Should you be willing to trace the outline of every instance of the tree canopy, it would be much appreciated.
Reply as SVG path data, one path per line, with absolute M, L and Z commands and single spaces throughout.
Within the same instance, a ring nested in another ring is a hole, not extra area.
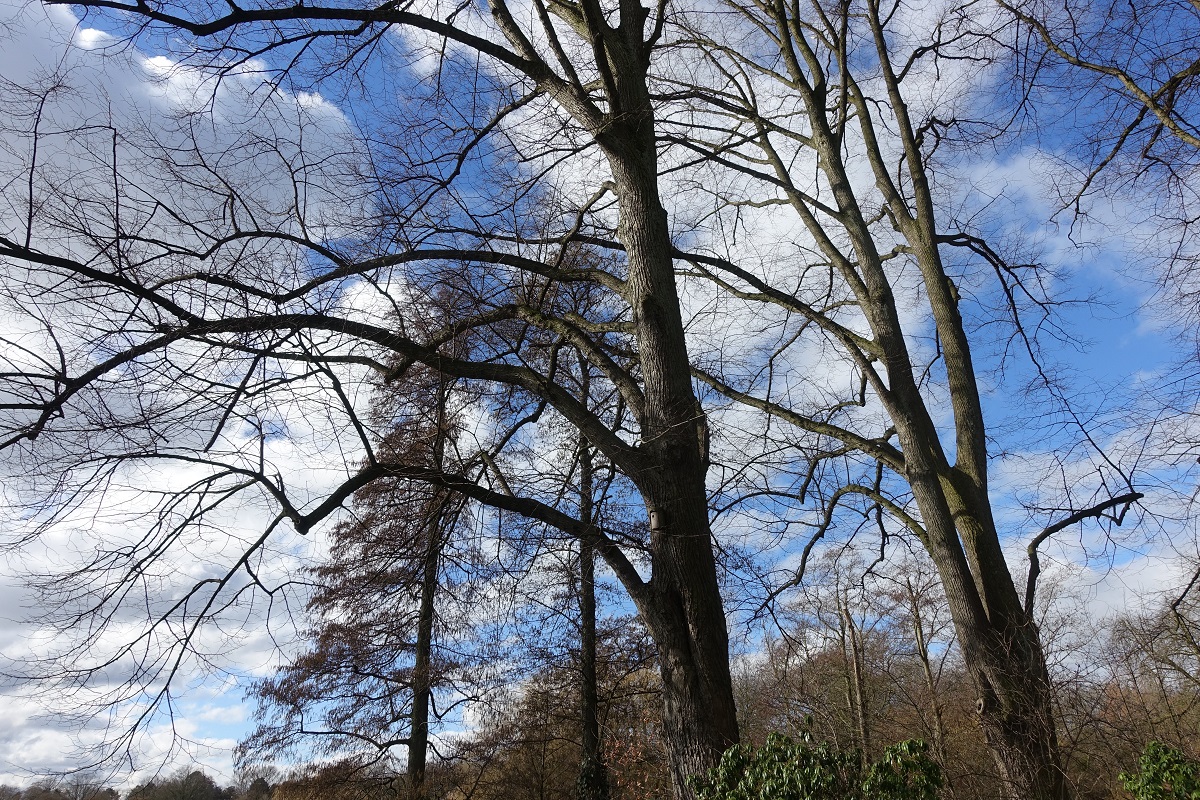
M 450 634 L 512 645 L 521 605 L 548 607 L 560 587 L 589 582 L 589 558 L 653 641 L 672 791 L 682 800 L 742 737 L 731 667 L 730 624 L 751 628 L 796 600 L 802 616 L 822 621 L 815 565 L 826 548 L 874 555 L 835 562 L 832 622 L 843 644 L 859 746 L 871 750 L 867 653 L 875 646 L 847 592 L 908 556 L 927 566 L 930 581 L 893 585 L 890 614 L 915 618 L 917 665 L 937 694 L 920 605 L 935 594 L 944 607 L 995 778 L 1009 798 L 1069 797 L 1065 732 L 1038 606 L 1045 561 L 1075 535 L 1080 559 L 1193 528 L 1190 489 L 1195 413 L 1178 391 L 1161 401 L 1127 376 L 1107 395 L 1080 389 L 1069 354 L 1087 335 L 1078 316 L 1103 308 L 1094 286 L 1060 249 L 1037 245 L 1058 219 L 1083 233 L 1090 204 L 1118 160 L 1164 175 L 1159 221 L 1196 214 L 1189 190 L 1196 40 L 1141 37 L 1148 19 L 1195 25 L 1194 3 L 1119 8 L 862 0 L 694 3 L 581 0 L 469 3 L 75 2 L 74 56 L 5 83 L 0 244 L 7 318 L 0 372 L 0 434 L 18 549 L 62 548 L 62 565 L 39 584 L 44 637 L 28 671 L 116 717 L 117 750 L 171 709 L 189 664 L 216 664 L 227 624 L 258 632 L 299 603 L 322 615 L 310 653 L 258 687 L 291 724 L 261 733 L 285 744 L 315 714 L 338 744 L 411 745 L 427 731 L 421 716 L 437 685 L 470 695 Z M 997 173 L 1040 140 L 1052 143 L 1014 172 L 1058 163 L 1060 197 L 1041 215 Z M 145 71 L 151 100 L 99 93 L 114 64 Z M 1191 226 L 1161 226 L 1163 265 L 1189 264 Z M 1051 118 L 1079 84 L 1106 102 L 1076 113 L 1082 133 Z M 333 545 L 304 570 L 296 534 Z M 438 592 L 458 609 L 435 616 Z

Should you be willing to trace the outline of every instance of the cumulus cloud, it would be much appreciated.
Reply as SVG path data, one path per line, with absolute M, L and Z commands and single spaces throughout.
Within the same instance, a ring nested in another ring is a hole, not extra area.
M 251 63 L 218 80 L 213 75 L 121 42 L 103 28 L 82 26 L 66 7 L 3 0 L 0 70 L 9 107 L 41 107 L 41 117 L 9 118 L 0 134 L 0 171 L 6 175 L 4 235 L 20 238 L 27 233 L 72 253 L 71 232 L 27 231 L 23 208 L 37 203 L 17 177 L 32 168 L 85 203 L 110 200 L 116 157 L 133 217 L 138 211 L 138 189 L 148 208 L 172 200 L 204 217 L 220 213 L 220 194 L 194 184 L 189 193 L 171 185 L 160 157 L 168 148 L 215 159 L 203 169 L 210 177 L 239 183 L 266 223 L 288 232 L 301 224 L 314 239 L 338 238 L 355 209 L 344 193 L 329 191 L 358 166 L 344 115 L 317 92 L 290 95 L 266 83 Z M 10 453 L 6 460 L 7 538 L 13 542 L 39 529 L 40 539 L 14 553 L 0 574 L 0 646 L 12 677 L 0 690 L 0 782 L 26 783 L 35 776 L 82 765 L 137 718 L 139 703 L 164 688 L 161 658 L 178 644 L 170 638 L 186 632 L 187 615 L 150 633 L 147 618 L 221 575 L 276 521 L 271 505 L 249 496 L 214 509 L 204 524 L 182 532 L 128 584 L 143 602 L 113 604 L 98 594 L 96 559 L 145 548 L 156 537 L 165 546 L 180 512 L 163 504 L 171 491 L 196 485 L 210 468 L 195 464 L 132 464 L 112 471 L 105 491 L 30 507 L 37 480 L 62 480 L 51 461 L 38 463 Z M 195 760 L 229 779 L 232 744 L 247 730 L 242 691 L 248 679 L 271 672 L 294 633 L 292 622 L 302 610 L 303 591 L 266 598 L 249 594 L 223 614 L 223 627 L 200 626 L 189 646 L 193 654 L 171 684 L 182 693 L 160 709 L 170 715 L 140 721 L 142 735 L 126 744 L 137 769 L 128 781 Z M 290 404 L 263 410 L 269 433 L 233 424 L 210 449 L 230 459 L 245 449 L 279 468 L 302 505 L 342 481 L 358 461 L 324 425 L 322 405 L 297 394 Z M 44 324 L 19 301 L 0 332 L 26 352 L 8 351 L 9 362 L 34 364 L 60 346 L 87 360 L 101 357 L 85 331 L 88 321 L 60 312 L 57 344 L 46 338 Z M 264 587 L 291 583 L 324 545 L 280 530 L 248 566 Z M 35 677 L 46 672 L 40 659 L 81 646 L 73 665 L 83 667 L 118 659 L 72 693 Z M 99 603 L 101 612 L 86 624 L 62 630 L 53 603 L 68 611 Z M 168 219 L 150 212 L 140 221 L 146 233 L 178 234 Z M 137 131 L 154 131 L 160 153 L 137 149 Z M 143 401 L 113 392 L 114 412 Z M 249 586 L 250 571 L 246 570 L 227 587 L 234 593 Z M 188 112 L 206 108 L 209 125 L 195 125 Z M 29 155 L 34 124 L 40 137 L 37 162 Z M 142 646 L 121 656 L 122 646 L 139 636 Z
M 360 159 L 346 115 L 318 92 L 288 93 L 263 80 L 264 65 L 250 61 L 218 78 L 185 62 L 120 43 L 103 29 L 83 27 L 67 10 L 3 0 L 15 33 L 0 52 L 0 71 L 15 85 L 45 87 L 25 98 L 26 108 L 47 107 L 38 170 L 81 202 L 101 207 L 117 193 L 109 181 L 121 181 L 133 215 L 151 236 L 203 248 L 212 238 L 242 224 L 325 242 L 353 237 L 369 197 L 352 191 Z M 180 347 L 181 362 L 104 396 L 104 411 L 126 420 L 154 402 L 181 423 L 170 446 L 276 477 L 302 507 L 311 507 L 353 470 L 362 450 L 347 417 L 366 408 L 370 391 L 360 372 L 331 370 L 348 389 L 348 409 L 329 401 L 328 384 L 304 382 L 300 365 L 271 364 L 277 383 L 297 386 L 281 402 L 254 401 L 253 412 L 225 427 L 219 406 L 202 419 L 187 419 L 180 400 L 204 385 L 179 364 L 203 360 L 203 349 Z M 792 346 L 796 315 L 730 298 L 707 281 L 681 281 L 692 351 L 776 398 L 804 407 L 835 408 L 873 436 L 887 428 L 877 401 L 851 407 L 858 374 L 818 336 Z M 53 520 L 20 571 L 48 574 L 85 567 L 94 553 L 88 542 L 135 548 L 148 528 L 165 537 L 188 511 L 171 504 L 171 492 L 203 482 L 215 464 L 127 465 L 108 474 L 108 490 L 14 520 L 17 530 Z M 818 259 L 816 242 L 790 210 L 725 202 L 762 199 L 762 182 L 713 181 L 703 167 L 681 168 L 661 181 L 681 243 L 728 257 L 783 287 Z M 173 743 L 189 738 L 219 760 L 245 722 L 233 676 L 264 674 L 277 660 L 277 636 L 286 634 L 289 609 L 257 602 L 233 613 L 230 629 L 201 628 L 190 645 L 204 664 L 182 682 L 194 691 L 176 705 L 172 728 L 152 727 L 142 758 L 176 758 Z M 266 490 L 212 511 L 140 576 L 146 609 L 161 610 L 204 582 L 218 578 L 276 518 Z M 1003 207 L 1010 226 L 991 230 L 1020 240 L 1051 214 L 1048 187 L 1036 179 L 1055 159 L 1032 149 L 1015 157 L 943 165 L 941 198 L 967 220 Z M 32 682 L 13 687 L 0 719 L 11 718 L 14 733 L 0 740 L 0 758 L 37 772 L 66 766 L 71 735 L 94 745 L 110 731 L 95 726 L 73 731 L 33 714 Z M 7 339 L 29 347 L 29 359 L 51 358 L 62 343 L 82 363 L 98 363 L 109 343 L 88 337 L 90 328 L 109 325 L 129 308 L 117 308 L 101 319 L 69 319 L 73 310 L 49 311 L 72 337 L 52 343 L 34 316 L 6 324 Z M 968 103 L 990 79 L 967 60 L 918 66 L 912 76 L 914 114 Z M 357 283 L 296 301 L 288 310 L 307 310 L 310 301 L 354 319 L 377 319 L 405 302 L 402 279 Z M 1036 476 L 1086 483 L 1097 469 L 1090 455 L 1063 462 L 1035 448 L 999 466 L 995 488 L 1003 505 Z M 567 159 L 555 148 L 524 166 L 531 174 L 542 169 L 568 203 L 581 206 L 608 174 L 595 149 Z M 937 353 L 919 280 L 912 271 L 894 268 L 903 327 L 917 356 L 935 368 Z M 254 269 L 256 280 L 287 287 L 311 267 L 303 253 L 275 239 L 253 258 L 213 259 L 221 269 Z M 15 212 L 38 203 L 22 189 L 36 114 L 10 122 L 0 161 Z M 321 545 L 280 533 L 254 562 L 256 578 L 271 586 L 287 583 Z M 777 447 L 760 434 L 764 420 L 736 405 L 713 414 L 717 448 L 741 458 L 756 447 Z M 63 635 L 49 624 L 13 620 L 0 624 L 0 641 L 9 657 L 26 658 Z M 534 104 L 501 127 L 515 147 L 556 135 L 561 119 Z M 914 47 L 927 40 L 945 5 L 935 2 L 905 6 L 895 45 Z M 113 651 L 144 627 L 146 614 L 121 607 L 90 645 L 92 656 Z M 444 66 L 433 39 L 410 31 L 407 68 L 430 77 Z M 798 145 L 788 152 L 801 189 L 828 197 L 811 152 Z M 754 478 L 786 490 L 804 465 L 789 453 L 783 469 L 766 460 Z M 1069 236 L 1059 232 L 1036 243 L 1049 261 L 1080 261 Z M 157 280 L 183 279 L 194 262 L 174 252 L 152 263 Z M 1139 573 L 1119 561 L 1101 580 L 1140 585 L 1162 578 L 1151 566 Z M 17 583 L 15 568 L 0 583 L 0 601 L 31 607 L 39 598 Z M 782 86 L 757 85 L 757 96 L 785 119 L 795 101 Z M 141 674 L 128 657 L 118 661 L 93 700 Z M 1018 542 L 1038 523 L 1014 510 L 1009 516 L 1014 565 L 1024 556 Z M 764 528 L 749 513 L 724 522 L 722 532 L 752 538 Z M 35 473 L 43 464 L 14 460 L 7 468 L 14 482 L 62 477 Z M 876 177 L 863 159 L 850 160 L 854 187 L 869 194 Z M 1079 546 L 1055 551 L 1066 562 L 1108 545 L 1088 533 Z M 157 442 L 158 428 L 151 424 L 121 432 L 120 444 Z M 94 230 L 66 228 L 60 247 L 85 249 Z M 248 366 L 232 357 L 213 368 L 234 385 Z M 948 427 L 950 410 L 937 387 L 927 390 L 939 424 Z M 830 312 L 852 330 L 867 332 L 862 314 L 850 308 Z M 27 233 L 27 217 L 13 212 L 1 224 L 9 235 Z M 490 419 L 481 411 L 468 420 L 473 435 L 488 439 Z M 797 539 L 788 536 L 779 555 L 784 567 L 797 561 Z M 467 8 L 461 24 L 482 35 L 495 35 Z M 884 248 L 897 243 L 883 214 L 875 224 Z M 153 133 L 142 148 L 118 134 L 126 130 Z M 85 584 L 66 584 L 74 603 L 89 600 Z M 346 344 L 331 333 L 327 352 L 346 355 Z M 855 153 L 863 144 L 851 131 L 845 147 Z M 966 277 L 963 289 L 982 291 L 983 281 Z M 229 585 L 233 590 L 250 585 L 249 572 Z M 754 544 L 785 540 L 769 530 Z M 532 455 L 522 467 L 534 473 L 540 465 Z M 161 210 L 181 211 L 186 224 Z

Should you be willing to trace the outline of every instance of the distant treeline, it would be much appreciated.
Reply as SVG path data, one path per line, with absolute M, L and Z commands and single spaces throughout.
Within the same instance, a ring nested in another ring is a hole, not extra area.
M 0 800 L 267 800 L 272 794 L 272 781 L 278 773 L 270 768 L 240 771 L 232 785 L 222 787 L 204 771 L 191 767 L 184 767 L 167 776 L 139 784 L 124 795 L 93 777 L 80 775 L 42 779 L 25 789 L 0 785 Z
M 872 585 L 838 586 L 835 568 L 824 573 L 831 583 L 810 590 L 801 605 L 808 613 L 780 616 L 778 631 L 737 662 L 734 681 L 744 742 L 761 745 L 773 731 L 826 743 L 876 760 L 887 746 L 908 738 L 922 739 L 945 775 L 941 795 L 948 800 L 995 800 L 1002 790 L 977 721 L 976 697 L 954 640 L 939 585 L 914 565 L 905 575 L 881 573 L 878 581 L 896 580 L 891 593 Z M 349 758 L 295 767 L 286 772 L 268 764 L 246 764 L 224 788 L 201 770 L 187 768 L 135 787 L 123 796 L 97 782 L 74 778 L 41 781 L 24 790 L 0 786 L 0 800 L 401 800 L 418 797 L 434 800 L 577 799 L 581 753 L 579 651 L 565 650 L 520 681 L 476 703 L 471 733 L 437 738 L 420 795 L 410 789 L 402 757 Z M 1134 774 L 1148 742 L 1162 742 L 1194 760 L 1200 753 L 1200 634 L 1196 601 L 1096 621 L 1068 598 L 1048 592 L 1039 621 L 1050 643 L 1054 697 L 1062 724 L 1058 735 L 1070 781 L 1079 800 L 1129 799 L 1120 773 Z M 610 800 L 668 800 L 672 795 L 667 749 L 661 724 L 662 697 L 655 648 L 636 620 L 625 618 L 601 626 L 597 652 L 597 682 L 602 753 Z

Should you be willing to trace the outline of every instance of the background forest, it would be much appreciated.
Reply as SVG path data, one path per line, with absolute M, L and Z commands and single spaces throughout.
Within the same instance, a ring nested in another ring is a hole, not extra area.
M 942 770 L 946 798 L 997 798 L 999 777 L 991 770 L 975 715 L 971 688 L 956 657 L 936 584 L 916 568 L 897 579 L 879 578 L 869 586 L 836 587 L 832 579 L 826 596 L 809 598 L 803 607 L 819 609 L 818 619 L 790 617 L 785 631 L 737 668 L 735 682 L 744 741 L 761 745 L 772 732 L 811 733 L 815 739 L 877 757 L 885 746 L 909 738 L 924 739 Z M 1129 798 L 1118 773 L 1135 774 L 1146 742 L 1160 741 L 1195 757 L 1198 732 L 1196 680 L 1200 667 L 1193 607 L 1115 618 L 1097 627 L 1068 603 L 1066 615 L 1042 618 L 1054 630 L 1055 700 L 1064 721 L 1063 744 L 1071 785 L 1079 798 Z M 425 779 L 425 796 L 433 798 L 530 798 L 567 800 L 578 797 L 582 744 L 579 652 L 564 652 L 550 658 L 523 683 L 498 692 L 470 734 L 445 740 Z M 652 646 L 630 619 L 618 619 L 600 635 L 598 694 L 602 757 L 611 799 L 671 797 Z M 121 793 L 129 800 L 280 800 L 334 797 L 348 800 L 407 797 L 409 782 L 402 758 L 323 762 L 283 769 L 269 765 L 243 768 L 225 789 L 204 772 L 184 768 Z M 27 789 L 0 788 L 4 800 L 114 800 L 118 793 L 96 778 L 80 775 L 46 780 Z
M 111 798 L 119 780 L 131 800 L 327 797 L 784 798 L 783 773 L 820 761 L 840 796 L 895 796 L 1032 800 L 1187 796 L 1200 776 L 1200 591 L 1197 270 L 1200 8 L 1195 0 L 656 0 L 215 1 L 5 2 L 0 78 L 0 479 L 4 500 L 5 630 L 6 760 L 43 780 L 4 793 L 27 800 Z M 215 778 L 190 762 L 217 752 L 238 766 Z M 712 789 L 707 775 L 735 782 L 759 770 L 768 786 Z

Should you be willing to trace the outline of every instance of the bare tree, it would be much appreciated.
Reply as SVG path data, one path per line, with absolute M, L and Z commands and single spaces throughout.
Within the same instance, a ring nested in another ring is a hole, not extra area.
M 580 678 L 581 760 L 577 789 L 578 800 L 609 800 L 609 786 L 607 770 L 602 751 L 597 666 L 597 604 L 595 552 L 591 543 L 582 540 L 579 544 L 579 578 Z M 580 440 L 578 452 L 579 482 L 579 518 L 593 525 L 598 518 L 596 498 L 597 483 L 596 466 L 591 450 L 586 440 Z M 586 402 L 590 401 L 591 367 L 581 356 L 579 360 L 581 397 Z
M 545 7 L 530 26 L 505 4 L 422 14 L 396 5 L 211 7 L 99 3 L 93 5 L 187 37 L 190 61 L 222 69 L 226 83 L 252 59 L 273 59 L 295 78 L 302 68 L 361 77 L 371 56 L 405 46 L 390 30 L 421 31 L 447 43 L 444 69 L 420 85 L 426 102 L 404 131 L 415 145 L 403 153 L 382 145 L 383 124 L 347 150 L 362 171 L 345 185 L 366 185 L 341 210 L 367 209 L 365 217 L 323 221 L 306 205 L 315 167 L 276 140 L 245 139 L 240 166 L 262 170 L 270 160 L 295 190 L 291 198 L 254 198 L 251 178 L 207 151 L 194 115 L 183 116 L 170 135 L 137 143 L 152 178 L 134 170 L 129 141 L 101 125 L 116 149 L 91 153 L 91 174 L 107 169 L 113 179 L 77 190 L 103 194 L 103 214 L 74 217 L 76 185 L 46 196 L 12 197 L 28 211 L 0 239 L 0 256 L 34 282 L 7 294 L 39 332 L 40 342 L 15 356 L 5 391 L 6 445 L 15 458 L 43 459 L 51 441 L 65 444 L 55 468 L 77 487 L 111 484 L 134 461 L 177 462 L 207 473 L 189 489 L 170 496 L 153 534 L 127 551 L 115 547 L 96 560 L 136 578 L 138 564 L 193 532 L 207 508 L 251 492 L 279 509 L 277 520 L 224 569 L 198 583 L 153 619 L 140 642 L 152 641 L 158 625 L 182 624 L 177 641 L 187 649 L 205 619 L 251 588 L 241 582 L 279 522 L 308 533 L 373 479 L 398 478 L 427 481 L 504 512 L 519 513 L 587 540 L 628 592 L 657 642 L 677 794 L 689 797 L 688 777 L 704 772 L 738 736 L 728 668 L 728 640 L 707 515 L 705 422 L 692 386 L 674 269 L 672 240 L 661 196 L 649 67 L 667 21 L 665 6 L 651 13 L 632 2 L 610 11 L 595 4 Z M 558 494 L 493 468 L 492 451 L 514 428 L 494 432 L 464 475 L 391 463 L 375 449 L 353 402 L 355 366 L 391 376 L 418 361 L 453 379 L 502 387 L 520 419 L 551 407 L 614 465 L 646 508 L 647 532 L 634 551 L 647 554 L 652 578 L 643 578 L 620 537 L 554 507 Z M 251 406 L 295 401 L 304 396 L 318 399 L 344 446 L 365 450 L 367 463 L 322 497 L 307 497 L 260 453 L 281 428 L 264 427 Z M 528 226 L 497 228 L 498 220 L 520 218 L 524 203 L 540 202 L 520 180 L 481 182 L 483 141 L 546 164 L 582 152 L 604 175 L 534 243 Z M 614 429 L 561 386 L 552 364 L 546 373 L 524 363 L 525 342 L 539 339 L 575 345 L 620 393 L 633 430 Z M 400 291 L 431 294 L 441 281 L 465 284 L 464 304 L 444 332 L 424 338 L 403 322 L 410 312 Z M 570 283 L 593 283 L 608 299 L 593 318 L 558 318 L 540 304 L 540 294 Z M 614 253 L 612 262 L 582 270 L 565 266 L 561 253 L 585 226 Z M 343 287 L 355 280 L 398 314 L 396 325 L 346 306 Z M 56 167 L 41 150 L 46 128 L 30 121 L 24 169 L 37 185 Z M 92 333 L 41 316 L 44 285 L 54 285 L 75 319 L 93 318 Z M 224 436 L 229 423 L 259 425 L 258 449 L 230 454 Z M 145 658 L 129 692 L 175 671 L 177 655 Z M 533 132 L 528 143 L 507 121 L 519 114 L 544 114 L 550 139 Z M 120 580 L 94 610 L 110 619 L 129 591 Z M 479 346 L 461 357 L 442 346 L 465 331 L 477 333 Z M 473 183 L 494 196 L 463 209 L 458 194 Z M 487 69 L 463 73 L 460 47 L 486 60 Z M 95 429 L 106 442 L 69 440 L 67 430 Z M 453 102 L 447 91 L 475 92 L 472 109 Z M 79 599 L 93 572 L 78 572 Z M 84 351 L 106 354 L 85 368 Z M 616 353 L 630 353 L 632 370 L 617 362 Z M 445 113 L 456 123 L 438 128 Z
M 314 590 L 308 606 L 318 621 L 304 636 L 312 645 L 273 676 L 256 684 L 252 692 L 259 702 L 259 728 L 238 748 L 243 759 L 252 761 L 283 753 L 317 739 L 319 751 L 369 764 L 386 757 L 393 748 L 405 747 L 407 790 L 415 797 L 423 797 L 430 740 L 430 715 L 447 714 L 485 687 L 471 685 L 485 642 L 473 649 L 464 645 L 474 632 L 467 610 L 487 576 L 472 575 L 472 563 L 479 561 L 462 529 L 471 526 L 462 498 L 447 490 L 403 481 L 381 480 L 364 487 L 355 495 L 356 518 L 334 528 L 330 560 L 310 570 Z M 416 370 L 388 385 L 374 412 L 392 427 L 377 448 L 391 462 L 441 473 L 453 468 L 454 409 L 451 405 L 451 386 L 435 372 Z M 434 708 L 435 693 L 446 698 L 452 692 L 460 697 Z
M 357 113 L 339 158 L 317 159 L 286 136 L 253 134 L 216 148 L 201 104 L 147 138 L 126 137 L 108 121 L 64 119 L 57 81 L 16 97 L 12 119 L 27 143 L 5 189 L 14 213 L 0 240 L 9 273 L 8 303 L 32 333 L 10 343 L 4 375 L 5 446 L 29 471 L 62 476 L 42 518 L 50 523 L 144 462 L 185 464 L 202 477 L 163 495 L 146 538 L 101 553 L 65 585 L 74 619 L 111 620 L 141 579 L 140 567 L 195 535 L 211 509 L 250 495 L 279 513 L 230 563 L 154 613 L 130 655 L 163 627 L 180 626 L 169 655 L 142 657 L 127 688 L 170 677 L 206 619 L 262 584 L 255 572 L 272 531 L 284 522 L 307 534 L 373 480 L 416 480 L 559 529 L 590 547 L 623 586 L 655 640 L 663 684 L 664 724 L 677 796 L 739 736 L 729 673 L 729 647 L 708 503 L 710 431 L 692 379 L 706 387 L 706 401 L 761 420 L 764 457 L 750 465 L 738 454 L 724 464 L 746 496 L 779 498 L 785 529 L 797 518 L 813 526 L 812 544 L 849 516 L 856 529 L 916 539 L 930 554 L 947 594 L 987 740 L 1013 798 L 1064 796 L 1045 658 L 1030 609 L 1037 569 L 1021 596 L 1008 569 L 989 490 L 990 442 L 973 332 L 1002 322 L 1006 341 L 1027 351 L 1056 409 L 1063 399 L 1041 369 L 1035 331 L 1054 311 L 1038 265 L 1004 257 L 973 224 L 946 211 L 938 166 L 973 109 L 921 101 L 939 69 L 992 63 L 996 26 L 974 23 L 969 3 L 929 21 L 902 3 L 723 4 L 719 14 L 629 0 L 473 5 L 152 3 L 94 0 L 74 6 L 124 15 L 135 45 L 165 33 L 179 71 L 220 76 L 219 89 L 244 86 L 263 109 L 338 90 Z M 478 446 L 453 471 L 398 463 L 381 453 L 355 399 L 366 370 L 396 381 L 417 363 L 479 392 Z M 551 421 L 565 422 L 610 465 L 645 526 L 605 526 L 580 516 L 561 482 L 513 453 Z M 267 455 L 288 411 L 308 404 L 353 463 L 330 488 L 308 492 Z M 1137 496 L 1121 468 L 1102 458 L 1094 479 L 1043 512 L 1028 552 L 1070 525 L 1099 518 L 1117 523 Z M 582 403 L 557 359 L 568 347 L 584 355 L 623 413 Z M 583 314 L 547 302 L 568 286 L 591 286 L 603 299 Z M 445 285 L 457 291 L 436 326 L 417 320 Z M 785 234 L 747 248 L 740 247 L 747 224 L 769 231 L 781 220 Z M 607 256 L 581 267 L 570 256 L 583 242 Z M 59 143 L 78 160 L 70 171 L 52 156 Z M 332 183 L 331 203 L 309 202 L 310 193 Z M 265 176 L 282 176 L 283 193 L 264 191 Z M 707 349 L 696 342 L 704 325 L 718 330 Z M 62 676 L 85 681 L 88 671 L 69 666 Z M 231 424 L 258 434 L 233 438 Z
M 1141 243 L 1127 247 L 1125 258 L 1138 265 L 1128 271 L 1154 289 L 1143 308 L 1156 319 L 1170 319 L 1172 333 L 1186 348 L 1175 365 L 1164 373 L 1145 411 L 1151 433 L 1145 436 L 1166 463 L 1192 465 L 1196 443 L 1194 404 L 1200 360 L 1200 341 L 1195 336 L 1200 285 L 1200 231 L 1196 224 L 1200 201 L 1200 60 L 1200 7 L 1189 0 L 1137 0 L 1133 2 L 1076 3 L 1069 0 L 1014 2 L 1000 1 L 1022 31 L 1019 43 L 1027 61 L 1040 66 L 1027 72 L 1025 80 L 1033 94 L 1066 94 L 1043 115 L 1033 110 L 1041 128 L 1059 140 L 1070 157 L 1059 189 L 1062 207 L 1075 227 L 1085 229 L 1109 202 L 1136 219 L 1147 231 Z M 1068 117 L 1055 113 L 1065 107 Z
M 1056 533 L 1091 518 L 1119 525 L 1128 506 L 1143 497 L 1110 458 L 1087 486 L 1069 485 L 1029 544 L 1030 574 L 1023 598 L 1009 571 L 989 488 L 989 431 L 972 328 L 1003 324 L 1011 342 L 1028 355 L 1038 385 L 1067 416 L 1073 413 L 1044 367 L 1036 332 L 1056 303 L 1040 289 L 1040 264 L 1018 261 L 990 246 L 976 220 L 959 219 L 938 201 L 949 191 L 938 183 L 948 149 L 1004 127 L 1001 120 L 975 118 L 969 90 L 932 105 L 918 94 L 927 81 L 961 61 L 986 67 L 1005 55 L 992 45 L 997 33 L 966 4 L 920 20 L 902 3 L 727 4 L 720 31 L 709 18 L 693 17 L 693 40 L 720 89 L 698 92 L 690 115 L 678 114 L 673 142 L 743 177 L 730 185 L 711 183 L 714 207 L 731 232 L 759 217 L 799 229 L 779 246 L 798 248 L 807 262 L 800 280 L 777 279 L 775 263 L 735 246 L 683 255 L 697 272 L 773 319 L 780 344 L 747 365 L 722 360 L 693 373 L 715 392 L 794 429 L 801 463 L 794 471 L 799 497 L 815 494 L 821 507 L 811 542 L 819 541 L 841 518 L 859 519 L 858 530 L 876 521 L 884 543 L 893 530 L 920 541 L 937 567 L 976 693 L 979 719 L 1009 796 L 1023 798 L 1065 797 L 1068 791 L 1060 761 L 1045 658 L 1030 608 L 1038 573 L 1037 548 Z M 835 352 L 837 379 L 821 390 L 805 390 L 802 376 L 785 368 L 814 350 Z M 725 44 L 730 25 L 744 38 L 737 48 Z M 1094 442 L 1082 423 L 1074 434 L 1079 442 Z M 941 412 L 950 418 L 944 435 L 936 419 Z M 970 86 L 970 76 L 959 74 L 957 86 Z M 696 118 L 708 120 L 699 135 Z M 803 562 L 792 583 L 803 579 Z
M 1115 114 L 1119 125 L 1106 131 L 1091 131 L 1097 141 L 1103 138 L 1110 146 L 1097 168 L 1103 169 L 1124 147 L 1152 160 L 1168 172 L 1180 163 L 1176 145 L 1200 151 L 1200 126 L 1197 119 L 1197 89 L 1200 85 L 1200 53 L 1193 38 L 1200 19 L 1200 11 L 1193 2 L 1169 0 L 1142 0 L 1130 3 L 1079 4 L 1067 1 L 1009 3 L 999 3 L 1025 25 L 1052 57 L 1092 80 L 1106 102 L 1117 107 L 1104 110 Z M 1084 82 L 1076 85 L 1083 92 L 1091 88 Z

